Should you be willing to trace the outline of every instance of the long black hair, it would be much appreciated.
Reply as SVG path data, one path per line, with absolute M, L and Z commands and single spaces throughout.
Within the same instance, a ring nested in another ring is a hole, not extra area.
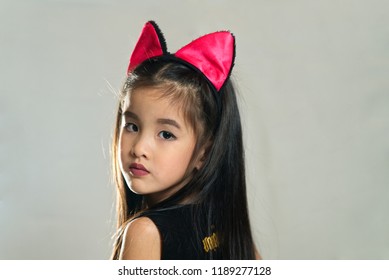
M 202 74 L 181 63 L 157 58 L 145 61 L 130 74 L 124 84 L 118 110 L 112 148 L 113 171 L 118 193 L 117 207 L 118 229 L 112 259 L 118 259 L 125 225 L 132 219 L 145 211 L 163 209 L 170 207 L 176 207 L 184 202 L 194 205 L 193 214 L 198 223 L 205 217 L 208 233 L 217 232 L 219 243 L 219 255 L 223 259 L 255 259 L 255 248 L 250 227 L 247 203 L 244 154 L 240 116 L 234 87 L 229 77 L 217 93 Z M 191 158 L 193 162 L 201 157 L 202 167 L 197 170 L 190 165 L 187 172 L 191 179 L 184 187 L 170 197 L 151 207 L 146 205 L 143 197 L 130 191 L 120 171 L 118 160 L 118 146 L 121 121 L 123 99 L 134 90 L 142 87 L 161 88 L 161 98 L 167 97 L 180 104 L 187 120 L 193 128 L 197 137 L 197 143 Z M 214 257 L 211 252 L 210 258 Z

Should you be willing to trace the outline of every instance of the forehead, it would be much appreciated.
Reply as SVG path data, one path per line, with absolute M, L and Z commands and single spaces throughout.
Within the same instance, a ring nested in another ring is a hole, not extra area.
M 124 97 L 122 105 L 122 111 L 132 111 L 135 113 L 140 114 L 144 113 L 150 115 L 162 115 L 167 118 L 168 116 L 181 119 L 186 125 L 188 122 L 188 117 L 185 113 L 184 105 L 183 104 L 184 102 L 170 93 L 166 93 L 163 89 L 151 87 L 142 87 L 133 90 Z

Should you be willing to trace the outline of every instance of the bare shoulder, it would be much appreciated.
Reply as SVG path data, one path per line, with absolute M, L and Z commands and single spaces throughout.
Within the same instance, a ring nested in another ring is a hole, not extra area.
M 258 251 L 256 247 L 255 248 L 255 259 L 258 260 L 262 260 L 262 258 Z
M 147 217 L 140 217 L 130 222 L 126 227 L 124 232 L 123 241 L 120 254 L 119 259 L 137 260 L 156 259 L 161 259 L 161 239 L 159 231 L 155 224 Z

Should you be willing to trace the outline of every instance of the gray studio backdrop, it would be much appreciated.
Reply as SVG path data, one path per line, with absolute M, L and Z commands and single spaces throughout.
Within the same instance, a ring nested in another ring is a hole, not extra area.
M 187 1 L 35 0 L 0 0 L 0 259 L 107 259 L 110 253 L 114 223 L 114 188 L 110 180 L 109 147 L 117 100 L 114 93 L 122 86 L 130 53 L 145 21 L 154 19 L 165 33 L 170 51 L 174 51 L 196 37 L 215 30 L 231 29 L 238 39 L 235 73 L 244 125 L 250 210 L 255 240 L 264 258 L 269 259 L 389 259 L 389 76 L 389 1 L 313 1 L 273 0 L 247 1 L 197 0 Z

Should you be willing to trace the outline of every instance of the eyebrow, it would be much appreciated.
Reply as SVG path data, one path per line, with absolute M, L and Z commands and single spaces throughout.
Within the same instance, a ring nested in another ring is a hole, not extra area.
M 139 120 L 139 117 L 134 113 L 130 111 L 124 111 L 122 114 L 122 116 L 135 119 L 138 120 Z
M 158 124 L 169 125 L 173 126 L 179 129 L 181 129 L 181 127 L 179 124 L 179 123 L 172 119 L 164 118 L 158 118 L 157 121 Z M 130 111 L 126 111 L 122 113 L 123 116 L 127 118 L 131 118 L 137 121 L 139 121 L 140 120 L 138 116 L 134 113 Z
M 174 120 L 172 119 L 160 118 L 156 121 L 160 124 L 164 124 L 173 126 L 179 129 L 181 129 L 180 125 Z

